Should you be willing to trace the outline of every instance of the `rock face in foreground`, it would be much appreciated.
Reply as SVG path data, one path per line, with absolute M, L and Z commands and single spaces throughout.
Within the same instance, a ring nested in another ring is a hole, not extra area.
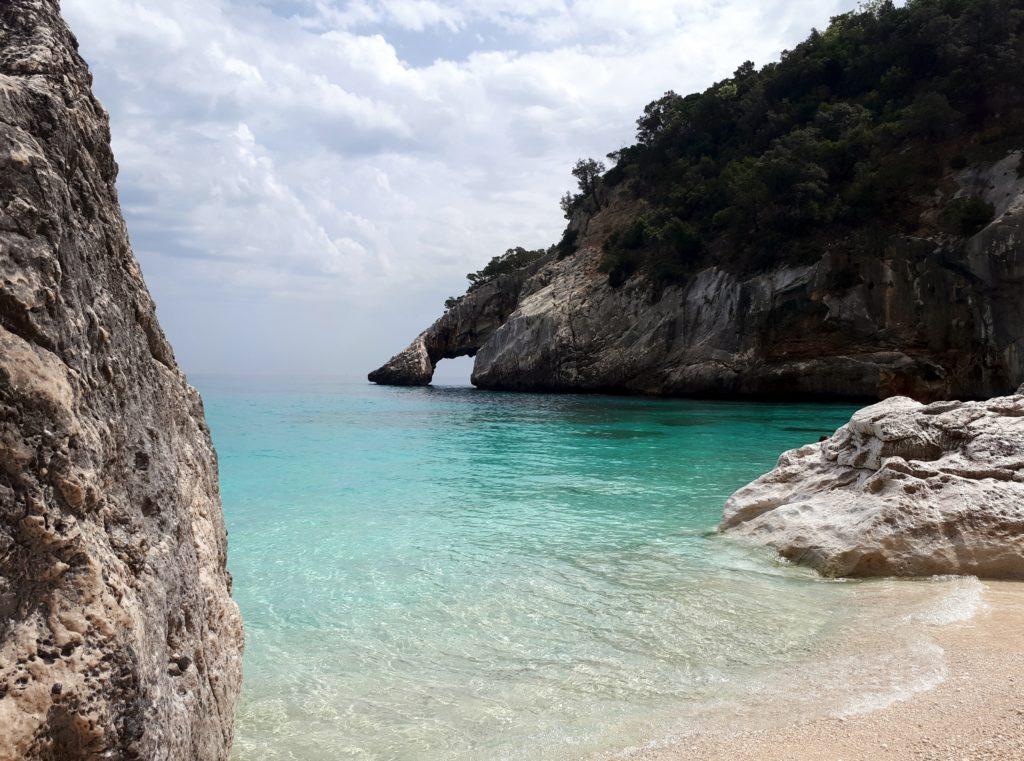
M 767 271 L 741 272 L 714 266 L 693 273 L 683 285 L 660 288 L 639 273 L 617 288 L 599 268 L 601 249 L 611 230 L 642 213 L 642 205 L 620 193 L 571 221 L 570 231 L 579 242 L 579 251 L 564 259 L 549 258 L 510 277 L 469 293 L 401 354 L 369 377 L 380 384 L 426 385 L 439 358 L 475 355 L 473 383 L 487 389 L 680 395 L 846 398 L 881 399 L 901 394 L 925 401 L 953 398 L 982 399 L 1010 392 L 1024 380 L 1024 177 L 1017 172 L 1023 152 L 1013 150 L 996 162 L 968 167 L 943 179 L 951 194 L 977 196 L 991 204 L 996 215 L 989 225 L 970 238 L 895 236 L 878 255 L 860 258 L 825 250 L 810 264 L 777 264 Z
M 153 305 L 131 251 L 118 204 L 106 113 L 90 93 L 90 76 L 54 0 L 8 0 L 0 6 L 0 760 L 31 759 L 226 759 L 240 682 L 241 624 L 226 568 L 226 536 L 219 501 L 216 461 L 199 396 L 186 382 L 157 323 Z
M 1024 579 L 1024 395 L 1017 395 L 992 399 L 986 402 L 939 402 L 927 406 L 898 396 L 860 411 L 830 439 L 782 454 L 776 469 L 736 493 L 727 502 L 720 530 L 773 548 L 791 560 L 813 567 L 828 576 L 860 576 L 968 574 L 989 578 Z

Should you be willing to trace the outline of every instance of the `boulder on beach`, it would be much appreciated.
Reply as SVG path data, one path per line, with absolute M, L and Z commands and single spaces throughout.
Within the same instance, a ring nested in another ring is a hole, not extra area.
M 775 469 L 735 493 L 727 502 L 719 531 L 776 549 L 782 556 L 831 576 L 912 576 L 959 574 L 1008 579 L 1024 579 L 1024 395 L 1019 394 L 980 402 L 941 402 L 925 405 L 904 397 L 895 397 L 861 410 L 831 438 L 782 454 Z

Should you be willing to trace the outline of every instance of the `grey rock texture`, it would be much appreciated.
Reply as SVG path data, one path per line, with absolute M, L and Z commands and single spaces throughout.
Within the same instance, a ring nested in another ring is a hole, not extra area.
M 598 268 L 601 247 L 608 232 L 636 211 L 614 196 L 597 211 L 572 221 L 582 246 L 569 259 L 544 261 L 507 282 L 503 299 L 468 296 L 421 337 L 431 362 L 412 361 L 418 355 L 415 341 L 408 362 L 392 362 L 370 377 L 378 382 L 428 383 L 433 366 L 442 356 L 475 354 L 473 382 L 482 388 L 560 391 L 603 391 L 666 395 L 883 398 L 901 394 L 927 401 L 948 398 L 981 399 L 1011 391 L 1024 380 L 1024 181 L 1016 173 L 1021 153 L 1016 150 L 994 164 L 969 168 L 950 178 L 958 194 L 979 194 L 994 204 L 998 216 L 990 225 L 967 241 L 945 237 L 892 239 L 880 256 L 856 258 L 824 250 L 817 261 L 802 266 L 780 265 L 770 271 L 744 274 L 713 266 L 697 273 L 683 286 L 660 289 L 641 276 L 613 289 Z M 466 340 L 440 342 L 440 352 L 433 339 L 443 324 L 446 337 L 457 333 Z M 497 299 L 502 309 L 489 307 Z
M 241 674 L 242 628 L 226 567 L 226 535 L 220 506 L 216 461 L 199 397 L 186 382 L 157 323 L 152 302 L 130 248 L 115 189 L 116 172 L 106 114 L 90 92 L 91 78 L 54 0 L 8 0 L 0 5 L 0 760 L 43 759 L 226 759 Z
M 1024 579 L 1024 395 L 1015 395 L 982 402 L 939 402 L 926 406 L 907 398 L 895 397 L 860 411 L 830 439 L 782 454 L 776 469 L 735 493 L 727 502 L 720 528 L 725 533 L 771 547 L 787 558 L 831 576 L 913 576 L 943 574 L 969 574 L 987 578 Z
M 484 345 L 517 307 L 523 286 L 531 270 L 500 277 L 470 292 L 403 350 L 382 367 L 369 374 L 369 381 L 385 385 L 406 386 L 421 386 L 430 384 L 437 363 L 442 359 L 474 355 L 480 346 Z

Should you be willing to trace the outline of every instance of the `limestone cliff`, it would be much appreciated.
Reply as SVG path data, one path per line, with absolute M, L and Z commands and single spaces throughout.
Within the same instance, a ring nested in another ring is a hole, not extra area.
M 776 469 L 734 494 L 726 504 L 721 531 L 774 548 L 784 556 L 834 576 L 909 576 L 939 574 L 968 574 L 991 578 L 1024 579 L 1024 396 L 1019 394 L 980 402 L 939 402 L 926 406 L 899 396 L 860 411 L 830 439 L 782 454 Z
M 159 327 L 119 210 L 107 116 L 90 91 L 91 78 L 54 0 L 8 0 L 0 5 L 0 759 L 226 759 L 240 682 L 241 624 L 226 567 L 226 536 L 219 499 L 216 461 L 199 396 L 186 382 Z
M 883 398 L 901 393 L 918 399 L 985 398 L 1013 390 L 1024 378 L 1024 181 L 1018 173 L 1022 152 L 1013 150 L 998 161 L 966 168 L 948 177 L 950 195 L 976 195 L 993 204 L 995 219 L 971 238 L 893 236 L 881 257 L 856 257 L 824 248 L 811 264 L 781 264 L 759 272 L 714 265 L 695 272 L 684 284 L 660 287 L 642 274 L 615 288 L 598 268 L 602 248 L 610 230 L 637 211 L 624 194 L 614 195 L 597 211 L 580 214 L 570 226 L 581 243 L 575 255 L 559 260 L 552 256 L 519 273 L 469 293 L 407 349 L 369 378 L 380 383 L 427 384 L 440 357 L 475 355 L 473 383 L 481 388 L 562 391 L 601 391 L 672 395 Z
M 498 278 L 469 293 L 387 364 L 369 375 L 369 380 L 376 383 L 401 386 L 426 385 L 430 383 L 437 363 L 442 359 L 474 355 L 487 341 L 517 307 L 528 270 Z

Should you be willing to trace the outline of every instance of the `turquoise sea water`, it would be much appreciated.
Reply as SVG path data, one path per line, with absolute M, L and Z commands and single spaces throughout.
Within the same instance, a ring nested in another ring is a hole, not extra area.
M 198 378 L 220 459 L 223 499 L 230 535 L 230 565 L 247 632 L 244 693 L 237 724 L 236 759 L 556 759 L 598 756 L 770 716 L 773 711 L 843 711 L 898 695 L 941 677 L 941 659 L 901 620 L 935 613 L 935 600 L 956 602 L 947 585 L 917 585 L 912 597 L 892 582 L 831 583 L 712 534 L 728 494 L 771 467 L 780 452 L 830 433 L 850 417 L 850 406 L 654 400 L 604 397 L 498 394 L 457 387 L 390 389 L 333 380 L 281 381 Z

